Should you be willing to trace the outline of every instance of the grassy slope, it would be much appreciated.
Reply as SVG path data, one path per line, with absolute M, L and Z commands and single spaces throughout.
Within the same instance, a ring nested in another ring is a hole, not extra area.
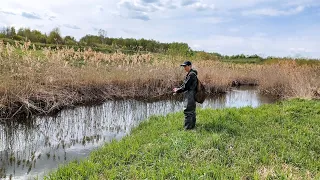
M 286 179 L 320 179 L 320 173 L 320 101 L 293 100 L 271 105 L 264 105 L 256 109 L 248 107 L 239 109 L 208 110 L 198 110 L 197 130 L 188 131 L 182 130 L 183 113 L 171 114 L 165 117 L 153 117 L 148 121 L 144 122 L 133 131 L 131 135 L 126 137 L 119 142 L 115 141 L 92 153 L 88 160 L 80 163 L 74 162 L 49 175 L 49 179 L 65 179 L 69 178 L 76 179 L 146 179 L 199 179 L 213 178 L 220 179 L 230 178 L 235 179 L 263 179 L 267 178 Z

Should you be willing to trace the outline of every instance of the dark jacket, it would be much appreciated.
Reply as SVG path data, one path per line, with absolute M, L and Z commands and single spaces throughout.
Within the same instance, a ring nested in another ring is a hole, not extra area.
M 184 92 L 189 91 L 193 93 L 197 92 L 196 91 L 198 80 L 197 79 L 197 71 L 193 69 L 191 69 L 186 76 L 183 83 L 179 88 L 177 91 L 177 93 L 181 93 Z

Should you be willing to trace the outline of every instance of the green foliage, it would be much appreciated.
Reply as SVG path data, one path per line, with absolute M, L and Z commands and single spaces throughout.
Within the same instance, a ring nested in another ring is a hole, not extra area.
M 221 54 L 219 59 L 223 62 L 240 63 L 264 63 L 265 59 L 255 54 L 254 55 L 250 55 L 238 54 L 240 55 L 236 55 L 228 56 L 229 55 L 221 56 Z
M 154 40 L 127 38 L 117 38 L 107 37 L 107 31 L 100 29 L 97 35 L 93 35 L 87 34 L 78 41 L 74 37 L 70 36 L 62 37 L 59 28 L 54 28 L 48 35 L 44 34 L 37 30 L 32 30 L 29 28 L 21 28 L 17 30 L 13 27 L 8 27 L 0 30 L 0 38 L 8 42 L 8 39 L 20 41 L 30 41 L 40 47 L 70 47 L 70 46 L 76 49 L 92 48 L 91 49 L 106 53 L 121 52 L 128 54 L 152 52 L 150 53 L 161 53 L 184 58 L 188 58 L 192 60 L 196 60 L 200 59 L 205 60 L 214 60 L 218 59 L 224 62 L 241 63 L 268 63 L 274 61 L 271 59 L 277 59 L 276 62 L 281 58 L 274 58 L 270 57 L 265 59 L 255 54 L 253 55 L 246 55 L 242 54 L 229 56 L 216 53 L 210 53 L 202 51 L 193 51 L 187 43 L 174 42 L 172 43 L 162 43 Z M 318 60 L 310 61 L 299 59 L 299 64 L 317 64 Z M 14 41 L 9 42 L 14 44 Z
M 52 44 L 63 44 L 63 40 L 60 34 L 60 30 L 58 28 L 54 28 L 49 34 L 48 38 L 47 39 L 47 43 Z
M 146 52 L 163 53 L 168 51 L 169 47 L 169 43 L 161 43 L 157 41 L 153 40 L 140 39 L 126 38 L 115 38 L 107 37 L 107 32 L 103 30 L 99 30 L 98 35 L 85 35 L 84 37 L 80 38 L 79 43 L 75 38 L 70 36 L 62 37 L 58 28 L 54 28 L 48 35 L 44 34 L 37 30 L 32 30 L 29 28 L 20 28 L 16 34 L 14 27 L 10 28 L 6 28 L 0 31 L 0 38 L 4 38 L 11 39 L 19 41 L 30 41 L 33 43 L 39 43 L 60 45 L 77 46 L 75 45 L 85 46 L 93 48 L 104 49 L 101 51 L 106 52 L 110 51 L 111 46 L 114 51 L 121 51 L 126 53 L 139 52 Z M 184 54 L 188 51 L 188 47 L 183 47 L 187 44 L 180 43 L 181 47 L 177 47 L 177 45 L 173 45 L 176 46 L 169 51 L 173 52 L 176 54 Z M 183 52 L 179 53 L 179 49 L 183 50 Z M 109 49 L 109 50 L 105 50 L 104 48 Z M 41 46 L 46 46 L 45 44 Z
M 195 51 L 195 59 L 208 60 L 214 60 L 221 59 L 221 55 L 217 53 L 209 53 L 202 51 Z
M 169 54 L 177 56 L 178 55 L 186 57 L 190 57 L 194 54 L 193 52 L 187 43 L 179 43 L 176 42 L 169 44 L 168 52 Z
M 16 35 L 12 37 L 13 40 L 22 41 L 25 39 L 25 38 L 19 35 Z
M 215 110 L 209 109 L 197 111 L 198 117 L 196 130 L 184 131 L 182 126 L 184 118 L 182 112 L 165 116 L 153 117 L 142 123 L 132 131 L 131 135 L 126 137 L 119 141 L 114 141 L 93 152 L 88 159 L 80 162 L 74 161 L 60 168 L 56 171 L 48 175 L 45 179 L 311 179 L 320 179 L 320 172 L 320 144 L 319 127 L 320 119 L 320 101 L 292 100 L 270 105 L 264 105 L 258 108 L 247 107 L 238 109 L 234 108 Z
M 222 62 L 238 63 L 240 64 L 243 63 L 248 63 L 255 64 L 264 63 L 264 60 L 259 58 L 246 58 L 240 59 L 242 58 L 238 58 L 234 59 L 221 59 Z
M 82 45 L 90 46 L 94 46 L 98 44 L 102 44 L 101 38 L 99 36 L 93 35 L 87 35 L 83 37 L 82 37 L 79 42 Z
M 318 66 L 320 65 L 320 60 L 305 59 L 298 59 L 296 60 L 297 64 L 302 65 L 310 65 L 313 66 L 311 65 Z
M 16 35 L 15 32 L 13 36 L 7 36 L 5 37 L 20 41 L 24 40 L 27 41 L 35 42 L 46 43 L 46 35 L 42 34 L 40 31 L 36 30 L 32 30 L 32 31 L 28 28 L 20 28 L 17 33 Z
M 66 36 L 64 39 L 64 44 L 69 45 L 77 45 L 77 42 L 75 38 L 70 36 Z
M 14 27 L 6 27 L 1 30 L 0 31 L 1 36 L 0 37 L 4 37 L 11 38 L 16 35 L 16 31 Z

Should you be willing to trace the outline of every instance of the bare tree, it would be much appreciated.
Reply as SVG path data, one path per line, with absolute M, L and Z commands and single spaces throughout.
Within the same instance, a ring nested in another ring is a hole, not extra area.
M 107 31 L 102 29 L 99 29 L 98 34 L 101 39 L 102 44 L 105 44 L 105 39 L 107 36 Z

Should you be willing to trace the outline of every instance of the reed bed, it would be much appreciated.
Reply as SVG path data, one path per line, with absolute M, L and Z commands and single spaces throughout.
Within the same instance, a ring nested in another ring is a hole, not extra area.
M 184 59 L 180 57 L 161 54 L 140 54 L 128 55 L 121 53 L 106 54 L 88 49 L 81 51 L 76 51 L 71 48 L 60 48 L 53 50 L 45 48 L 37 51 L 29 42 L 22 44 L 17 43 L 13 45 L 0 43 L 0 106 L 2 118 L 10 118 L 16 115 L 49 114 L 66 107 L 82 104 L 102 102 L 108 99 L 139 98 L 148 99 L 172 96 L 172 88 L 177 86 L 181 83 L 185 73 L 179 65 Z M 283 60 L 265 64 L 245 64 L 223 63 L 216 59 L 206 60 L 194 59 L 194 67 L 199 73 L 199 79 L 204 83 L 211 94 L 224 93 L 233 85 L 257 85 L 261 92 L 283 98 L 299 97 L 304 98 L 320 98 L 320 82 L 319 78 L 320 72 L 320 65 L 298 65 L 294 60 Z

